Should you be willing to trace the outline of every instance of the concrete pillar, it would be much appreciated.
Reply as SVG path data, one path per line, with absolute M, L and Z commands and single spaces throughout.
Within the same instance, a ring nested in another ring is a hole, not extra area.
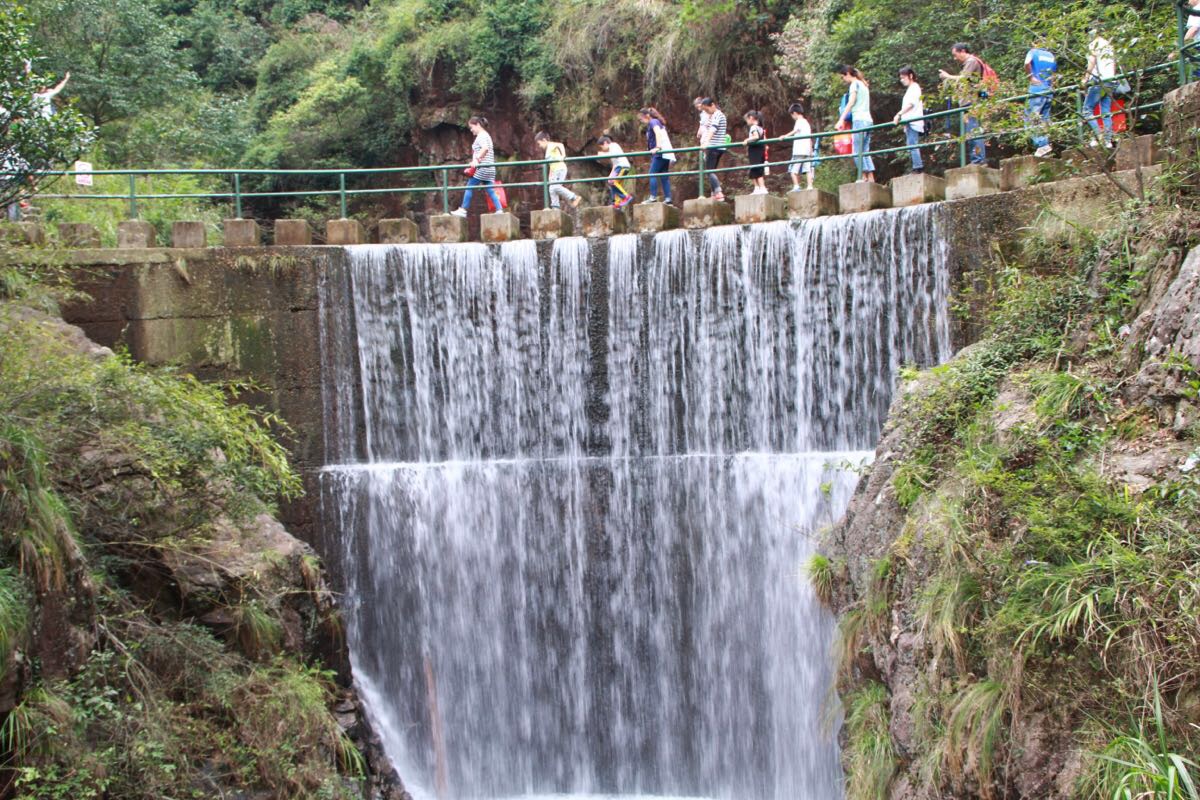
M 117 232 L 118 248 L 125 249 L 140 249 L 157 247 L 157 234 L 153 225 L 143 220 L 127 220 L 119 223 Z
M 430 240 L 435 243 L 456 243 L 467 242 L 469 238 L 469 227 L 467 218 L 451 214 L 443 214 L 430 217 Z
M 1083 146 L 1066 151 L 1062 153 L 1061 159 L 1065 166 L 1080 176 L 1088 176 L 1100 174 L 1102 165 L 1107 162 L 1112 152 L 1102 147 Z
M 636 233 L 653 233 L 678 228 L 680 221 L 679 209 L 674 206 L 660 202 L 649 204 L 640 204 L 633 206 L 633 228 Z
M 97 248 L 101 246 L 100 234 L 94 225 L 86 223 L 59 223 L 57 227 L 60 244 L 66 247 L 75 248 Z
M 503 213 L 489 213 L 481 216 L 481 241 L 488 243 L 497 243 L 517 240 L 521 238 L 521 230 L 518 218 L 513 214 L 505 212 Z
M 1148 167 L 1161 162 L 1162 158 L 1158 145 L 1157 137 L 1153 133 L 1122 140 L 1116 150 L 1116 167 L 1118 171 L 1130 170 L 1140 167 Z
M 177 221 L 172 224 L 172 248 L 202 248 L 207 246 L 207 236 L 204 223 L 197 221 Z
M 600 237 L 623 233 L 627 231 L 627 220 L 624 214 L 619 210 L 610 205 L 606 206 L 582 208 L 580 214 L 581 226 L 583 235 L 590 237 Z
M 225 247 L 256 247 L 261 245 L 262 241 L 261 231 L 257 221 L 250 219 L 226 219 L 223 223 L 223 243 Z
M 420 239 L 419 227 L 415 221 L 405 218 L 385 219 L 379 221 L 378 227 L 379 243 L 384 244 L 412 244 L 419 243 Z
M 905 175 L 892 179 L 889 184 L 893 207 L 902 207 L 940 201 L 945 199 L 946 185 L 944 179 L 931 175 L 922 173 Z
M 37 246 L 44 245 L 46 240 L 45 232 L 41 225 L 31 222 L 17 222 L 13 223 L 4 223 L 0 228 L 3 240 L 13 245 L 20 246 Z
M 723 201 L 717 201 L 707 197 L 703 197 L 684 201 L 682 216 L 684 227 L 691 229 L 702 228 L 731 224 L 733 216 L 731 206 Z
M 546 240 L 572 236 L 574 232 L 574 222 L 571 216 L 557 208 L 549 208 L 541 210 L 531 211 L 531 230 L 533 239 Z
M 790 218 L 809 219 L 824 216 L 837 215 L 840 210 L 838 197 L 830 193 L 818 189 L 789 191 L 787 197 Z
M 364 229 L 359 221 L 351 219 L 338 219 L 326 221 L 326 244 L 338 246 L 364 244 L 367 240 Z
M 1162 119 L 1166 146 L 1174 151 L 1176 160 L 1200 153 L 1200 92 L 1200 81 L 1195 81 L 1184 85 L 1167 93 L 1164 97 L 1164 102 Z
M 1000 191 L 1009 191 L 1060 178 L 1065 173 L 1066 165 L 1057 158 L 1040 158 L 1029 154 L 1001 160 L 1000 165 Z
M 735 197 L 734 209 L 735 213 L 735 219 L 738 224 L 751 224 L 785 219 L 787 215 L 787 204 L 783 197 L 769 194 L 752 194 Z
M 307 246 L 312 244 L 312 232 L 308 222 L 303 219 L 284 219 L 274 221 L 274 245 L 279 246 Z
M 854 182 L 839 186 L 839 205 L 842 213 L 858 213 L 878 209 L 888 208 L 892 206 L 892 196 L 890 188 L 880 184 L 867 181 Z
M 1000 171 L 983 165 L 970 165 L 963 167 L 945 171 L 946 184 L 946 200 L 955 200 L 998 193 L 1000 189 Z

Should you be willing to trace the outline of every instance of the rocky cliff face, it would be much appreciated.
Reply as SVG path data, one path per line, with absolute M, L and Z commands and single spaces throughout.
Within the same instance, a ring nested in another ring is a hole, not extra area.
M 1200 717 L 1200 631 L 1193 612 L 1200 597 L 1198 394 L 1200 390 L 1200 226 L 1195 222 L 1194 158 L 1180 156 L 1150 204 L 1124 211 L 1108 234 L 1084 241 L 1031 241 L 1002 276 L 986 333 L 947 365 L 910 377 L 895 401 L 876 459 L 841 523 L 830 533 L 826 573 L 833 576 L 831 598 L 840 616 L 842 694 L 847 713 L 844 747 L 850 798 L 1106 798 L 1118 784 L 1147 792 L 1155 785 L 1093 756 L 1105 751 L 1136 763 L 1125 749 L 1132 739 L 1153 740 L 1154 708 L 1160 707 L 1167 744 L 1147 749 L 1194 755 L 1200 744 L 1193 722 Z
M 68 796 L 147 797 L 236 794 L 247 797 L 407 797 L 365 726 L 356 697 L 344 680 L 348 671 L 340 619 L 317 557 L 277 521 L 265 501 L 275 480 L 286 495 L 295 480 L 272 447 L 263 419 L 226 401 L 220 390 L 136 367 L 54 317 L 11 302 L 0 304 L 0 418 L 0 530 L 0 638 L 5 664 L 0 713 L 4 716 L 5 788 L 18 796 L 41 796 L 52 787 Z

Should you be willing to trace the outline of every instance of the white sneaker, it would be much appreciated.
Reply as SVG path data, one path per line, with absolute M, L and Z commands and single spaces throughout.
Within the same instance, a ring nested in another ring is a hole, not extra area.
M 489 213 L 496 215 L 508 213 L 506 209 L 497 209 Z
M 650 197 L 640 203 L 642 205 L 647 205 L 654 204 L 659 202 L 656 197 Z
M 464 218 L 468 216 L 466 209 L 461 207 L 451 212 L 451 215 Z
M 1046 157 L 1052 154 L 1053 150 L 1052 146 L 1048 145 L 1045 145 L 1040 147 L 1035 151 L 1034 155 L 1039 158 Z
M 764 195 L 769 193 L 767 189 L 761 188 L 756 188 L 752 193 L 752 195 Z
M 1089 142 L 1089 147 L 1095 148 L 1099 146 L 1099 142 L 1096 138 L 1092 138 Z
M 788 193 L 796 193 L 804 191 L 801 187 L 797 186 L 790 189 Z

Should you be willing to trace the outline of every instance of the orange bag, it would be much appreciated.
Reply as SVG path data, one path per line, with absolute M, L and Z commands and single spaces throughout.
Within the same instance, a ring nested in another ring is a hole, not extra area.
M 492 183 L 492 187 L 503 208 L 508 208 L 508 202 L 505 189 L 498 179 Z M 494 206 L 490 194 L 484 191 L 484 194 L 489 212 L 497 210 Z
M 849 133 L 844 133 L 832 137 L 832 146 L 835 154 L 840 155 L 851 155 L 853 152 L 853 136 Z M 847 124 L 840 119 L 836 126 L 837 130 L 844 131 L 848 128 Z

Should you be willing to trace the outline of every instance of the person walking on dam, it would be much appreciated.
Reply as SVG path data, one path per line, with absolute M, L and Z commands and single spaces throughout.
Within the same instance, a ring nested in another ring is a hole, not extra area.
M 475 187 L 482 186 L 491 200 L 496 213 L 504 213 L 504 206 L 494 188 L 496 176 L 494 149 L 492 139 L 486 129 L 488 123 L 486 118 L 479 116 L 472 116 L 468 122 L 468 127 L 475 136 L 472 146 L 472 160 L 466 171 L 468 179 L 461 206 L 452 213 L 457 216 L 466 217 L 472 198 Z
M 1054 53 L 1038 43 L 1028 51 L 1025 60 L 1025 68 L 1029 78 L 1029 98 L 1027 103 L 1026 118 L 1027 124 L 1039 128 L 1032 138 L 1036 149 L 1034 155 L 1038 157 L 1045 157 L 1053 153 L 1048 132 L 1051 119 L 1051 107 L 1053 95 L 1053 82 L 1058 69 L 1057 59 Z
M 548 133 L 543 131 L 536 134 L 535 141 L 542 150 L 546 158 L 551 162 L 548 166 L 548 173 L 550 204 L 551 209 L 560 209 L 562 201 L 568 203 L 573 207 L 577 207 L 581 200 L 580 196 L 570 190 L 564 185 L 568 172 L 565 147 L 562 143 L 552 141 Z
M 748 136 L 744 143 L 747 148 L 748 160 L 750 164 L 749 176 L 754 186 L 752 194 L 768 194 L 765 182 L 766 169 L 764 165 L 766 160 L 766 133 L 763 123 L 763 116 L 761 112 L 756 110 L 745 112 L 744 119 L 748 127 Z
M 898 74 L 900 83 L 905 87 L 905 93 L 901 102 L 901 108 L 894 118 L 895 123 L 904 125 L 906 143 L 909 148 L 912 174 L 923 174 L 923 159 L 919 145 L 921 137 L 925 131 L 925 121 L 921 119 L 924 115 L 923 92 L 914 69 L 907 66 L 900 69 Z
M 875 166 L 872 157 L 864 154 L 870 151 L 871 134 L 869 129 L 874 123 L 870 108 L 870 94 L 869 85 L 861 72 L 853 66 L 841 65 L 836 71 L 848 85 L 847 102 L 839 119 L 839 129 L 853 129 L 853 151 L 855 163 L 860 175 L 859 181 L 875 182 Z
M 617 208 L 623 208 L 631 203 L 635 197 L 625 188 L 623 177 L 631 171 L 631 163 L 625 155 L 622 147 L 609 136 L 603 135 L 597 142 L 600 153 L 610 157 L 613 165 L 608 179 L 608 186 L 613 205 Z
M 639 110 L 639 120 L 646 126 L 647 148 L 652 154 L 649 168 L 650 195 L 643 203 L 647 204 L 658 202 L 661 193 L 662 201 L 669 205 L 673 204 L 671 185 L 668 175 L 672 163 L 676 160 L 664 118 L 654 107 L 646 107 Z
M 807 189 L 813 189 L 815 172 L 814 149 L 814 142 L 811 125 L 805 116 L 803 104 L 797 102 L 790 105 L 788 110 L 794 121 L 794 125 L 790 135 L 794 139 L 792 147 L 792 159 L 787 170 L 791 176 L 793 186 L 792 191 L 800 191 L 800 175 L 806 175 L 807 183 Z
M 720 180 L 715 172 L 719 167 L 720 161 L 728 147 L 727 117 L 721 110 L 714 99 L 706 97 L 701 100 L 701 107 L 708 117 L 701 144 L 704 149 L 704 165 L 711 191 L 712 199 L 720 201 L 725 200 Z
M 962 66 L 957 75 L 939 69 L 941 79 L 956 85 L 956 96 L 962 109 L 970 109 L 978 99 L 986 99 L 997 82 L 996 73 L 978 56 L 974 54 L 968 44 L 960 42 L 951 46 L 952 57 Z M 967 141 L 970 154 L 970 163 L 980 165 L 987 164 L 986 138 L 978 136 Z M 968 134 L 981 128 L 981 123 L 977 116 L 967 113 L 964 122 L 963 132 Z

